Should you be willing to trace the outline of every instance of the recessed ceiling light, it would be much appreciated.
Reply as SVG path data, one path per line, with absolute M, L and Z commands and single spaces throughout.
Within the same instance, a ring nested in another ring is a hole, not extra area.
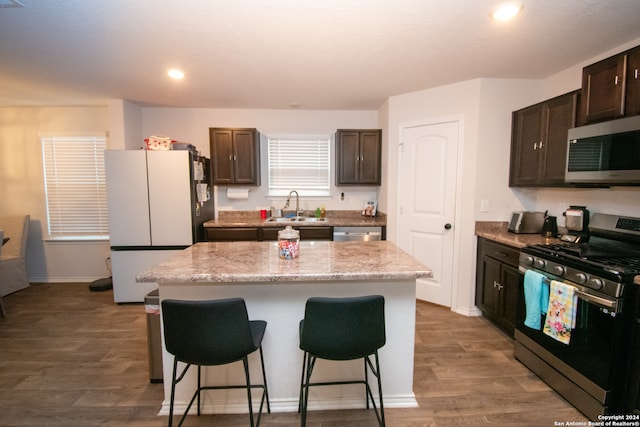
M 498 21 L 507 21 L 511 19 L 520 13 L 524 7 L 523 4 L 516 2 L 511 2 L 502 4 L 495 8 L 491 14 L 492 18 Z
M 168 71 L 169 78 L 170 77 L 177 80 L 184 78 L 185 75 L 183 71 L 176 69 L 172 69 Z

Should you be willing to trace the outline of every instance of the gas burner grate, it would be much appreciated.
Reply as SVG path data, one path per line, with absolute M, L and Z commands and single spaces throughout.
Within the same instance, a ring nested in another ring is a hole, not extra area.
M 629 274 L 640 274 L 640 258 L 614 257 L 610 257 L 612 258 L 594 259 L 593 261 L 599 264 L 615 270 Z

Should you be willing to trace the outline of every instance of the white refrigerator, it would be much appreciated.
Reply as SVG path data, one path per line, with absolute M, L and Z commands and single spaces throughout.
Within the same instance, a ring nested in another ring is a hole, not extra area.
M 213 218 L 213 202 L 210 197 L 209 182 L 209 162 L 207 158 L 197 156 L 186 150 L 155 151 L 139 150 L 105 150 L 105 163 L 110 234 L 111 260 L 114 301 L 118 303 L 143 302 L 146 295 L 157 288 L 157 284 L 135 282 L 137 274 L 163 261 L 196 242 L 205 240 L 202 223 Z

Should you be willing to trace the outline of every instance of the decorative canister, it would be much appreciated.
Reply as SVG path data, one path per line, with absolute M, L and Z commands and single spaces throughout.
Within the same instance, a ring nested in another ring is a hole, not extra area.
M 287 226 L 286 228 L 278 232 L 278 239 L 279 255 L 281 259 L 288 259 L 288 260 L 296 258 L 299 256 L 300 232 L 291 228 L 291 226 Z

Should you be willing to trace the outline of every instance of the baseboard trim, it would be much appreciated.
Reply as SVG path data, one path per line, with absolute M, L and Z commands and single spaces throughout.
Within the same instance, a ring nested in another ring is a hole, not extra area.
M 337 397 L 334 399 L 314 399 L 309 401 L 308 410 L 362 409 L 366 407 L 363 398 L 351 398 Z M 230 400 L 223 402 L 212 402 L 203 404 L 201 408 L 201 413 L 208 414 L 227 414 L 248 413 L 246 397 L 244 399 Z M 408 395 L 396 395 L 384 396 L 384 408 L 416 408 L 419 406 L 414 394 Z M 274 399 L 270 399 L 271 412 L 297 412 L 298 408 L 298 400 L 289 398 L 283 399 Z M 174 404 L 174 415 L 182 415 L 187 407 L 188 402 L 181 401 Z M 163 416 L 168 416 L 169 412 L 169 402 L 164 400 L 158 415 Z M 259 410 L 260 397 L 256 396 L 253 400 L 253 404 L 254 414 Z M 191 416 L 196 414 L 196 408 L 192 406 L 190 412 Z M 266 413 L 266 404 L 262 411 Z M 377 405 L 377 395 L 376 400 Z

